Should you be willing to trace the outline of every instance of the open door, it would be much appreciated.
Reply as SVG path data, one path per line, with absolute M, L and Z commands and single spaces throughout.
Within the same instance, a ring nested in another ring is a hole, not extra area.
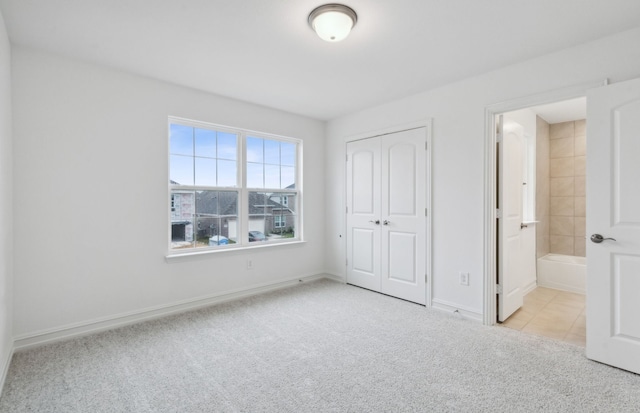
M 587 95 L 587 216 L 586 220 L 588 237 L 587 246 L 587 334 L 586 353 L 588 358 L 640 374 L 640 78 L 592 90 Z
M 503 322 L 523 305 L 523 292 L 521 274 L 521 266 L 524 258 L 522 252 L 521 224 L 523 220 L 522 191 L 524 140 L 524 131 L 520 125 L 503 125 L 503 116 L 500 114 L 498 122 L 498 163 L 499 167 L 498 176 L 498 205 L 501 215 L 498 221 L 498 283 L 500 287 L 498 298 L 498 321 Z

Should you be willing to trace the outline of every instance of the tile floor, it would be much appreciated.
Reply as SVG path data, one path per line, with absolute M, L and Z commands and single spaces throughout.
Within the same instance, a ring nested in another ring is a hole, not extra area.
M 527 333 L 544 336 L 560 340 L 584 347 L 586 342 L 586 311 L 584 295 L 540 287 L 539 286 L 524 297 L 524 305 L 503 323 L 500 325 Z

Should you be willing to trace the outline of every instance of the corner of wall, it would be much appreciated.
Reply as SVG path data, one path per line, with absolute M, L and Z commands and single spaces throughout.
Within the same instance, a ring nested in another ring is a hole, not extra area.
M 0 391 L 2 389 L 13 353 L 13 230 L 13 171 L 12 148 L 13 135 L 12 128 L 11 70 L 11 47 L 3 17 L 0 12 L 0 192 L 2 196 L 0 200 L 0 351 Z

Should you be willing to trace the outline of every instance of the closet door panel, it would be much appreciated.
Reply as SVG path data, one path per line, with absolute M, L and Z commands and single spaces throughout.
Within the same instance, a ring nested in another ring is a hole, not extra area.
M 380 138 L 373 138 L 347 143 L 347 150 L 346 182 L 347 190 L 347 229 L 346 233 L 347 251 L 347 282 L 351 284 L 376 291 L 380 291 L 380 226 L 379 222 L 380 210 Z
M 416 216 L 416 196 L 417 192 L 416 183 L 416 177 L 417 173 L 416 168 L 416 149 L 414 145 L 405 143 L 400 143 L 390 147 L 387 153 L 388 171 L 389 171 L 388 182 L 389 195 L 387 198 L 389 216 Z
M 422 304 L 426 303 L 426 287 L 425 283 L 426 263 L 426 221 L 425 217 L 426 195 L 426 128 L 419 128 L 386 135 L 381 138 L 382 162 L 381 166 L 382 180 L 381 197 L 382 195 L 381 256 L 381 291 L 387 294 Z
M 416 248 L 417 240 L 416 234 L 392 231 L 388 231 L 388 242 L 389 248 L 388 252 L 389 268 L 389 279 L 391 280 L 408 283 L 412 285 L 416 285 L 416 267 L 418 260 Z

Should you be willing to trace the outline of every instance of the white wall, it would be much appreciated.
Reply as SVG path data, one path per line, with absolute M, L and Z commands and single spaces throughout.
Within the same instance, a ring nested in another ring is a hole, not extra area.
M 147 309 L 324 272 L 324 225 L 322 221 L 324 198 L 323 157 L 325 126 L 322 122 L 181 87 L 15 46 L 13 55 L 15 215 L 15 334 L 18 339 L 49 331 Z M 299 138 L 304 140 L 304 221 L 307 243 L 241 252 L 227 252 L 166 262 L 168 227 L 167 119 L 170 115 Z M 253 270 L 246 270 L 246 261 L 253 260 Z
M 338 276 L 344 276 L 344 238 L 338 238 L 344 229 L 344 142 L 347 137 L 425 118 L 433 118 L 434 132 L 433 155 L 433 298 L 435 304 L 448 304 L 481 315 L 483 310 L 484 230 L 484 191 L 485 109 L 488 105 L 555 90 L 588 82 L 600 81 L 608 77 L 614 82 L 634 78 L 640 76 L 640 28 L 546 56 L 389 103 L 331 121 L 327 126 L 328 140 L 326 148 L 327 238 L 327 269 Z M 458 285 L 458 271 L 470 272 L 470 283 L 469 287 Z M 424 67 L 424 74 L 429 77 L 429 67 Z
M 11 84 L 10 60 L 11 50 L 2 15 L 0 13 L 0 386 L 3 382 L 5 368 L 7 367 L 13 346 L 12 321 L 12 310 L 13 238 L 13 228 L 12 163 L 12 133 Z

